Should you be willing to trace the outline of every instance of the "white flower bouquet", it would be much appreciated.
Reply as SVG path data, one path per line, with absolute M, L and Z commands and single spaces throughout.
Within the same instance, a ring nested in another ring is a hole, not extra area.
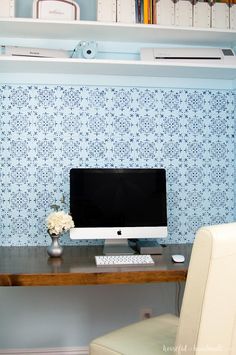
M 71 216 L 63 211 L 54 211 L 47 217 L 46 221 L 48 233 L 51 235 L 57 235 L 61 234 L 61 233 L 69 230 L 74 227 L 74 223 Z

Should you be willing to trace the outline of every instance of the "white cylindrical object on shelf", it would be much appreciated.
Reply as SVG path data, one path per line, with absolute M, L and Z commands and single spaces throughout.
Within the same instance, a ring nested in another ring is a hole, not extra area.
M 156 5 L 156 12 L 157 24 L 160 25 L 165 25 L 172 26 L 174 25 L 175 17 L 175 9 L 173 0 L 157 0 Z
M 214 3 L 212 7 L 212 17 L 211 26 L 212 28 L 216 28 L 229 29 L 229 8 L 228 4 L 224 3 Z
M 97 21 L 102 22 L 116 22 L 116 0 L 97 0 Z
M 188 27 L 192 27 L 193 23 L 193 9 L 192 2 L 189 0 L 178 0 L 175 4 L 175 25 L 178 26 Z
M 231 6 L 230 9 L 230 29 L 236 30 L 236 4 L 235 4 Z
M 209 3 L 205 2 L 197 2 L 197 3 L 193 5 L 193 25 L 194 27 L 198 27 L 209 28 L 211 25 L 211 7 Z

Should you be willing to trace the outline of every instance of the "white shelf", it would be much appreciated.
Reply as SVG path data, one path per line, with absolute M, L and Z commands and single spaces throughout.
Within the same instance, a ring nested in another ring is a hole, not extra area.
M 69 40 L 90 40 L 114 42 L 122 42 L 145 43 L 186 45 L 197 46 L 226 47 L 236 47 L 236 31 L 211 29 L 162 27 L 157 25 L 102 23 L 94 21 L 50 21 L 20 18 L 6 19 L 0 18 L 0 36 L 2 39 L 7 38 L 48 39 Z M 23 73 L 44 74 L 56 74 L 87 75 L 110 75 L 117 77 L 122 76 L 150 77 L 214 79 L 225 80 L 231 81 L 236 80 L 236 67 L 226 65 L 212 64 L 208 65 L 199 63 L 200 64 L 181 63 L 177 64 L 169 63 L 156 63 L 131 60 L 100 60 L 48 58 L 10 57 L 0 56 L 0 73 L 5 74 Z
M 102 60 L 92 59 L 94 60 L 80 59 L 31 58 L 21 57 L 8 57 L 2 56 L 0 59 L 0 73 L 17 73 L 50 74 L 97 75 L 129 76 L 146 77 L 162 77 L 185 78 L 219 79 L 228 80 L 236 80 L 236 67 L 223 65 L 220 66 L 215 64 L 208 65 L 202 64 L 197 65 L 186 63 L 181 63 L 177 65 L 170 63 L 165 64 L 136 61 Z
M 102 23 L 95 21 L 50 21 L 34 19 L 18 18 L 6 19 L 0 18 L 0 36 L 8 38 L 38 38 L 84 40 L 109 41 L 126 42 L 137 42 L 154 43 L 169 44 L 207 46 L 230 47 L 232 48 L 236 46 L 236 31 L 231 30 L 207 29 L 184 27 L 167 27 L 155 25 L 133 24 L 107 23 Z

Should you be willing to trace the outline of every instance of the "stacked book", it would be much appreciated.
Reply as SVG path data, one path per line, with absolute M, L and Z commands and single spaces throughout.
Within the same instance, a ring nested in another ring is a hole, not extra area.
M 156 11 L 156 7 L 157 1 L 155 0 L 135 0 L 135 15 L 136 23 L 152 24 L 156 24 L 157 22 Z

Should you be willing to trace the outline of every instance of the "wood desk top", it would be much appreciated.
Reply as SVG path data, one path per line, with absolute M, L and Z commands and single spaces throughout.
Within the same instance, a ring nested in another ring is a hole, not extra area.
M 0 247 L 0 286 L 58 286 L 81 285 L 123 284 L 147 283 L 158 282 L 169 282 L 184 281 L 186 278 L 189 261 L 191 253 L 192 245 L 188 244 L 177 244 L 164 247 L 162 255 L 152 255 L 156 265 L 149 266 L 96 267 L 94 255 L 102 255 L 102 247 L 98 246 L 65 246 L 62 257 L 60 258 L 49 258 L 46 251 L 46 247 Z M 171 259 L 171 254 L 184 254 L 186 259 L 183 264 L 174 264 Z

